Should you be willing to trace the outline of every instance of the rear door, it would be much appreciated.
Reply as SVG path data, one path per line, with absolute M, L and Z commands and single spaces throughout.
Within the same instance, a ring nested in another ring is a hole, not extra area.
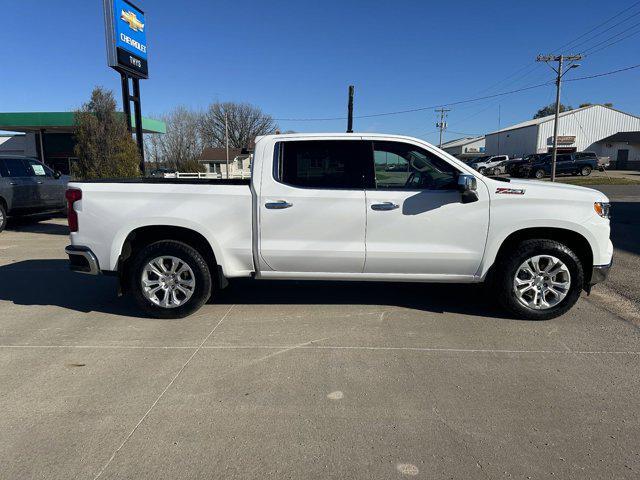
M 263 171 L 258 210 L 260 226 L 259 231 L 259 247 L 261 268 L 262 272 L 301 272 L 362 273 L 365 257 L 365 220 L 364 168 L 371 155 L 371 143 L 359 141 L 357 137 L 353 140 L 289 140 L 277 142 L 275 146 L 273 171 Z
M 457 179 L 460 171 L 437 154 L 416 144 L 403 141 L 377 141 L 373 140 L 375 186 L 366 190 L 367 220 L 365 273 L 393 274 L 452 275 L 473 276 L 478 269 L 482 259 L 487 236 L 489 217 L 489 201 L 487 189 L 482 182 L 478 181 L 478 202 L 463 204 L 457 186 Z

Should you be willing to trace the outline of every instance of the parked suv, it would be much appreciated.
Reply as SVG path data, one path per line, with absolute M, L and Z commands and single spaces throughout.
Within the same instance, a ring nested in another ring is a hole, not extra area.
M 598 167 L 598 160 L 597 155 L 593 152 L 573 152 L 575 153 L 558 154 L 556 161 L 556 173 L 560 174 L 581 175 L 586 176 L 590 175 L 592 171 Z M 546 154 L 528 163 L 523 163 L 516 166 L 512 172 L 512 176 L 517 177 L 533 177 L 540 179 L 551 175 L 552 163 L 552 154 Z
M 17 156 L 0 156 L 0 232 L 5 228 L 8 215 L 17 216 L 44 212 L 65 210 L 65 191 L 68 177 L 63 177 L 59 172 L 55 172 L 45 165 L 32 158 Z

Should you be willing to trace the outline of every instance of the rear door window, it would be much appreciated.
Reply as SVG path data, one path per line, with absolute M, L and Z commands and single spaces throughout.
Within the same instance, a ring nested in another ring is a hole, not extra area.
M 294 141 L 280 142 L 277 149 L 278 159 L 274 173 L 276 179 L 282 183 L 297 187 L 323 189 L 364 189 L 365 167 L 372 157 L 371 142 L 352 140 L 310 140 L 308 141 Z

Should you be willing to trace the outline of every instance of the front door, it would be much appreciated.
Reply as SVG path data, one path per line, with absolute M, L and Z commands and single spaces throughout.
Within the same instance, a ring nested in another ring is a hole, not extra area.
M 367 220 L 365 272 L 375 274 L 474 275 L 480 266 L 486 242 L 489 218 L 489 200 L 485 185 L 478 181 L 479 201 L 463 204 L 457 186 L 458 169 L 435 153 L 412 143 L 383 141 L 373 141 L 375 186 L 366 190 Z
M 64 205 L 64 183 L 60 179 L 56 179 L 53 171 L 48 167 L 33 159 L 27 159 L 29 166 L 33 181 L 35 181 L 39 197 L 39 207 L 44 210 L 50 208 L 62 208 Z
M 616 168 L 619 169 L 626 169 L 629 155 L 629 150 L 627 149 L 619 149 L 617 152 L 616 164 Z
M 365 220 L 364 167 L 371 156 L 370 143 L 354 140 L 327 140 L 281 141 L 276 144 L 273 172 L 263 171 L 258 209 L 260 226 L 260 259 L 262 271 L 291 272 L 362 273 L 365 257 Z

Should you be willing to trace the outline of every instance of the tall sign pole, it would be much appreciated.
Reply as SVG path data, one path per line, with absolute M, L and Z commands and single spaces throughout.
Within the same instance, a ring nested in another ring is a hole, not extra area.
M 565 61 L 577 61 L 583 58 L 581 55 L 571 55 L 567 56 L 559 55 L 539 55 L 535 61 L 547 63 L 551 61 L 558 61 L 558 68 L 550 67 L 557 73 L 556 82 L 556 97 L 554 123 L 552 159 L 551 176 L 551 181 L 554 182 L 556 177 L 557 149 L 558 147 L 558 129 L 560 109 L 561 87 L 562 78 L 571 68 L 575 68 L 579 66 L 578 64 L 571 64 L 563 74 L 563 65 Z
M 146 23 L 145 13 L 129 0 L 103 0 L 103 6 L 105 18 L 105 28 L 107 48 L 108 65 L 120 73 L 123 99 L 123 110 L 128 130 L 133 133 L 133 123 L 135 123 L 135 134 L 140 157 L 140 170 L 143 176 L 145 172 L 144 151 L 144 144 L 141 107 L 140 80 L 148 78 Z M 131 112 L 131 101 L 134 105 L 133 122 Z M 133 88 L 133 95 L 130 89 L 130 80 Z

